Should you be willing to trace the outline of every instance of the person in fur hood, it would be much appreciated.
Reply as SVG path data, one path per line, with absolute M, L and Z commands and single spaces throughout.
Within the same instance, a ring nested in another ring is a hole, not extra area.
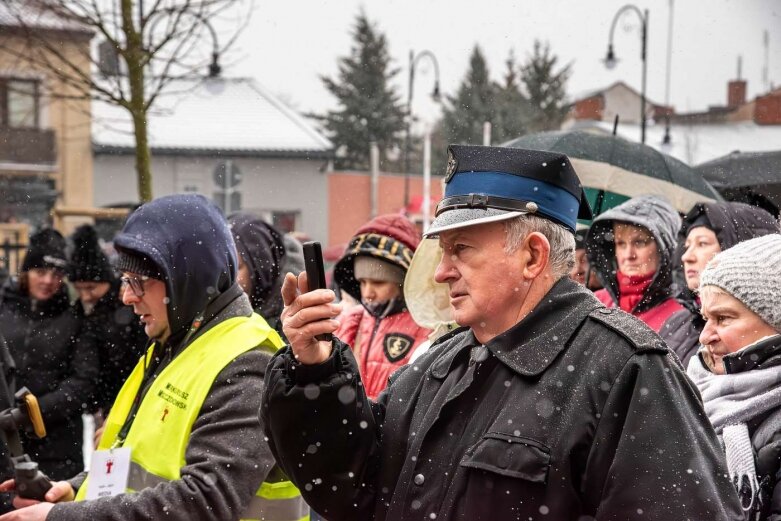
M 771 234 L 743 242 L 715 256 L 700 275 L 699 291 L 705 325 L 700 336 L 701 347 L 697 355 L 690 360 L 687 372 L 701 393 L 706 414 L 724 443 L 729 475 L 740 496 L 747 520 L 757 521 L 781 519 L 781 489 L 779 477 L 781 449 L 781 321 L 781 234 Z

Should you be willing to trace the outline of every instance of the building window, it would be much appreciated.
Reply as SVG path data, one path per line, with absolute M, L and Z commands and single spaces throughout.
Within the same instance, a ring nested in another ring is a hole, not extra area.
M 39 82 L 34 80 L 26 80 L 10 78 L 0 78 L 0 126 L 16 128 L 39 128 Z

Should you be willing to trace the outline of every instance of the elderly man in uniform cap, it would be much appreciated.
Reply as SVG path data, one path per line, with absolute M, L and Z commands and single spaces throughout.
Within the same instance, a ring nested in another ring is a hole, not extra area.
M 272 358 L 262 409 L 269 442 L 277 460 L 313 507 L 331 521 L 363 519 L 398 521 L 440 520 L 615 519 L 743 519 L 740 505 L 727 477 L 717 438 L 705 418 L 698 395 L 657 335 L 638 320 L 622 312 L 605 308 L 590 292 L 567 277 L 573 261 L 575 219 L 591 217 L 581 186 L 567 156 L 554 153 L 493 147 L 450 146 L 446 192 L 427 237 L 437 237 L 444 253 L 434 278 L 449 285 L 454 319 L 462 327 L 443 337 L 420 359 L 396 372 L 376 403 L 366 398 L 350 348 L 335 337 L 332 342 L 317 341 L 314 335 L 336 331 L 334 297 L 328 290 L 308 291 L 306 277 L 288 274 L 283 290 L 286 307 L 281 318 L 291 344 Z

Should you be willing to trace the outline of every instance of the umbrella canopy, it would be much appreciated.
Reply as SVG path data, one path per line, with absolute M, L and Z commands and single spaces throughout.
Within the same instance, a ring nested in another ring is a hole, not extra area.
M 781 207 L 781 150 L 769 152 L 746 153 L 735 151 L 725 156 L 698 165 L 695 169 L 707 180 L 728 200 L 750 203 L 764 208 L 777 216 Z
M 628 199 L 639 195 L 652 194 L 665 196 L 679 212 L 685 213 L 697 202 L 722 200 L 721 196 L 692 168 L 680 161 L 645 145 L 628 141 L 622 138 L 600 131 L 575 130 L 547 132 L 527 135 L 509 142 L 504 146 L 564 153 L 569 157 L 584 187 L 595 214 L 600 213 Z

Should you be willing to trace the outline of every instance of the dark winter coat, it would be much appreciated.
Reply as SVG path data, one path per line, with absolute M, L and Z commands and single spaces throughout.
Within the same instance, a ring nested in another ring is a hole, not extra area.
M 655 239 L 659 255 L 659 266 L 650 285 L 644 293 L 643 297 L 631 313 L 658 330 L 671 314 L 682 309 L 673 300 L 674 293 L 672 271 L 676 234 L 680 225 L 680 219 L 674 208 L 665 201 L 655 196 L 637 196 L 599 215 L 594 220 L 586 238 L 586 251 L 589 262 L 604 287 L 596 294 L 603 302 L 617 307 L 619 302 L 619 288 L 613 230 L 613 224 L 619 221 L 648 229 Z
M 0 335 L 0 410 L 4 410 L 15 405 L 13 396 L 16 389 L 15 384 L 15 364 L 5 341 Z M 5 442 L 0 440 L 0 479 L 5 480 L 13 477 L 14 471 L 11 459 L 11 455 Z M 13 510 L 12 502 L 13 498 L 13 494 L 9 493 L 2 493 L 0 496 L 0 514 Z
M 748 518 L 752 521 L 781 521 L 781 407 L 759 415 L 747 423 L 755 460 L 755 466 L 760 486 L 758 497 Z M 781 335 L 775 335 L 731 354 L 725 355 L 722 359 L 726 374 L 735 374 L 781 366 Z M 744 504 L 748 505 L 751 501 L 744 498 Z M 707 364 L 703 361 L 703 367 L 707 368 Z M 746 395 L 746 399 L 755 398 Z
M 444 337 L 417 361 L 399 370 L 376 404 L 366 399 L 349 346 L 337 341 L 332 356 L 320 366 L 298 365 L 288 347 L 272 359 L 262 411 L 271 447 L 279 463 L 301 487 L 308 502 L 329 520 L 418 521 L 425 519 L 483 521 L 529 519 L 669 520 L 673 519 L 734 520 L 743 518 L 735 491 L 724 476 L 726 465 L 716 437 L 705 416 L 697 393 L 657 335 L 639 321 L 622 312 L 604 308 L 588 290 L 562 278 L 524 320 L 481 347 L 470 330 L 460 329 Z
M 29 437 L 22 439 L 25 450 L 49 477 L 56 480 L 66 479 L 83 470 L 82 447 L 83 439 L 81 414 L 92 400 L 99 369 L 97 348 L 83 329 L 83 325 L 71 306 L 64 285 L 57 294 L 45 301 L 32 301 L 25 292 L 21 292 L 16 280 L 11 278 L 2 289 L 0 296 L 0 332 L 5 338 L 16 365 L 16 388 L 26 387 L 37 397 L 48 434 L 42 439 Z
M 257 413 L 263 388 L 263 378 L 270 356 L 267 352 L 255 349 L 239 356 L 217 376 L 192 427 L 180 478 L 134 493 L 78 503 L 58 503 L 47 516 L 47 521 L 68 521 L 118 519 L 166 519 L 170 521 L 186 521 L 206 519 L 235 519 L 246 507 L 261 483 L 274 467 L 274 460 L 265 441 Z M 167 365 L 193 341 L 217 324 L 234 316 L 248 316 L 253 312 L 248 299 L 236 282 L 237 265 L 236 250 L 226 222 L 216 207 L 201 196 L 170 196 L 158 199 L 141 207 L 130 216 L 123 230 L 114 240 L 115 246 L 140 252 L 153 260 L 164 271 L 168 299 L 168 312 L 172 333 L 168 342 L 158 346 L 153 362 L 155 369 L 142 386 L 145 390 Z M 70 482 L 77 490 L 84 479 L 82 475 Z
M 287 255 L 282 233 L 258 217 L 251 214 L 242 213 L 231 216 L 229 221 L 239 255 L 250 271 L 252 283 L 252 290 L 249 296 L 253 308 L 276 330 L 281 332 L 280 315 L 284 306 L 281 295 L 281 287 L 285 273 L 282 271 Z
M 121 300 L 120 289 L 120 281 L 117 279 L 111 283 L 109 291 L 97 301 L 91 313 L 87 316 L 79 300 L 75 305 L 76 312 L 84 324 L 84 334 L 90 336 L 98 351 L 100 370 L 96 384 L 95 397 L 90 406 L 90 410 L 102 409 L 105 413 L 110 408 L 120 388 L 138 361 L 148 340 L 142 324 L 133 312 L 132 307 L 124 305 Z
M 685 368 L 690 359 L 697 351 L 699 344 L 699 336 L 705 324 L 699 310 L 699 304 L 694 293 L 687 288 L 681 261 L 687 236 L 695 222 L 700 223 L 705 220 L 707 226 L 715 233 L 722 251 L 727 249 L 743 241 L 773 233 L 778 233 L 778 224 L 770 213 L 760 208 L 742 203 L 725 202 L 721 203 L 700 203 L 695 205 L 684 218 L 678 234 L 677 245 L 673 257 L 675 267 L 673 272 L 677 287 L 681 289 L 677 299 L 685 308 L 670 317 L 659 332 L 669 347 L 680 359 Z

